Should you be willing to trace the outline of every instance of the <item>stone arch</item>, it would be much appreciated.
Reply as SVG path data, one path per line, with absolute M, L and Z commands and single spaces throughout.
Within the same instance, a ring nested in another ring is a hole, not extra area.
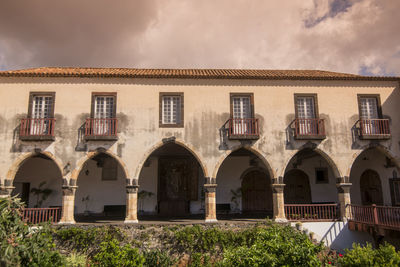
M 119 157 L 113 153 L 107 150 L 101 149 L 97 149 L 99 150 L 89 152 L 83 157 L 78 160 L 76 164 L 76 168 L 72 171 L 71 178 L 71 180 L 77 180 L 80 173 L 86 162 L 94 157 L 99 154 L 103 153 L 113 158 L 119 163 L 123 170 L 126 178 L 128 179 L 130 178 L 128 170 L 125 164 L 120 157 Z
M 152 146 L 143 157 L 136 169 L 134 178 L 139 180 L 140 173 L 144 164 L 151 154 L 156 151 L 156 150 L 169 143 L 173 143 L 178 145 L 184 148 L 192 154 L 199 164 L 203 172 L 204 176 L 205 177 L 209 177 L 208 175 L 208 171 L 206 167 L 202 158 L 201 158 L 199 153 L 197 153 L 193 147 L 187 144 L 180 140 L 176 139 L 170 139 L 172 140 L 165 141 L 161 141 Z
M 284 167 L 281 172 L 280 175 L 282 178 L 285 175 L 288 165 L 293 158 L 296 154 L 305 149 L 310 149 L 315 152 L 321 156 L 326 160 L 328 164 L 331 168 L 336 179 L 337 178 L 342 177 L 342 175 L 339 169 L 333 159 L 324 151 L 318 148 L 312 148 L 314 147 L 307 148 L 309 147 L 304 147 L 292 153 L 290 157 L 286 160 Z
M 6 175 L 6 179 L 9 180 L 13 181 L 19 169 L 25 161 L 34 156 L 39 155 L 43 155 L 47 157 L 53 161 L 55 163 L 59 170 L 62 176 L 64 175 L 63 166 L 62 162 L 55 157 L 51 152 L 47 151 L 42 151 L 44 152 L 30 152 L 20 155 L 14 162 L 9 170 Z
M 376 149 L 391 160 L 392 160 L 394 164 L 395 164 L 397 169 L 400 169 L 400 162 L 399 160 L 392 151 L 386 147 L 380 144 L 370 144 L 363 146 L 359 151 L 353 154 L 352 160 L 348 166 L 347 170 L 346 171 L 346 176 L 350 178 L 351 171 L 354 164 L 363 152 L 364 152 L 369 149 Z
M 268 172 L 271 179 L 277 178 L 276 175 L 275 171 L 271 168 L 271 166 L 266 159 L 262 153 L 257 149 L 253 147 L 249 146 L 238 145 L 230 150 L 225 152 L 220 158 L 217 162 L 212 175 L 212 178 L 216 178 L 219 170 L 222 164 L 229 155 L 234 152 L 242 148 L 247 150 L 255 154 L 262 161 Z

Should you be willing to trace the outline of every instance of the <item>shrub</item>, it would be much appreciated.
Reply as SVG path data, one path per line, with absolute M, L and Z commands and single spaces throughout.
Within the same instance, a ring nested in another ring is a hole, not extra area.
M 144 252 L 144 255 L 145 259 L 144 266 L 152 267 L 155 266 L 166 267 L 173 266 L 176 262 L 176 260 L 172 259 L 168 254 L 167 252 L 159 250 L 152 250 Z
M 350 250 L 346 249 L 345 254 L 337 259 L 337 262 L 339 266 L 387 266 L 400 266 L 400 253 L 396 252 L 395 248 L 391 245 L 386 243 L 377 249 L 373 249 L 370 243 L 363 247 L 358 244 L 353 244 L 353 248 Z
M 126 266 L 143 266 L 145 259 L 141 254 L 140 256 L 139 250 L 128 245 L 121 247 L 116 239 L 101 243 L 100 247 L 100 251 L 93 257 L 92 261 L 95 266 L 113 267 Z
M 191 256 L 190 261 L 188 265 L 188 267 L 211 267 L 210 257 L 207 255 L 203 255 L 200 253 L 193 253 Z
M 13 197 L 11 198 L 0 198 L 0 253 L 1 257 L 0 262 L 0 266 L 60 266 L 64 265 L 65 261 L 64 257 L 59 252 L 55 250 L 55 245 L 53 241 L 49 224 L 43 224 L 39 227 L 35 228 L 30 228 L 21 218 L 23 205 L 18 198 Z
M 71 253 L 67 258 L 66 256 L 66 266 L 69 267 L 83 267 L 87 266 L 87 259 L 86 255 L 82 254 L 75 253 Z
M 221 264 L 221 266 L 320 266 L 321 262 L 318 258 L 318 254 L 322 249 L 322 245 L 316 245 L 311 242 L 307 236 L 296 231 L 288 226 L 271 225 L 266 228 L 259 228 L 257 231 L 257 235 L 253 241 L 249 240 L 240 246 L 229 248 L 225 250 Z

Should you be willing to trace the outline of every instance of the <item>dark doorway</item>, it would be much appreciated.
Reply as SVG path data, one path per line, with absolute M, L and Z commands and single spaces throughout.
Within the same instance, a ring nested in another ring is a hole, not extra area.
M 379 205 L 383 205 L 383 200 L 382 189 L 379 174 L 375 171 L 371 170 L 367 170 L 362 173 L 360 180 L 360 188 L 362 203 L 362 205 L 370 205 L 374 204 Z
M 311 192 L 309 183 L 309 179 L 306 173 L 302 171 L 297 169 L 293 169 L 286 173 L 284 179 L 285 186 L 284 191 L 284 200 L 285 204 L 308 204 L 312 203 L 311 198 Z
M 270 180 L 269 175 L 265 172 L 261 170 L 251 170 L 244 175 L 242 179 L 242 208 L 243 212 L 259 212 L 272 211 L 272 192 Z
M 159 214 L 165 216 L 184 216 L 190 214 L 190 201 L 198 199 L 198 178 L 199 171 L 197 162 L 190 157 L 159 157 L 159 177 L 158 200 Z

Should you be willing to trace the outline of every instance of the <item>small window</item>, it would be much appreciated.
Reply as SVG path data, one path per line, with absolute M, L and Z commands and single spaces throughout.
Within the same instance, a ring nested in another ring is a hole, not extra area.
M 314 94 L 306 94 L 308 95 L 302 94 L 295 94 L 295 105 L 296 111 L 295 109 L 296 114 L 296 118 L 307 119 L 311 119 L 318 118 L 317 101 L 317 96 Z
M 183 127 L 183 93 L 160 93 L 160 118 L 159 127 Z
M 379 95 L 358 95 L 359 109 L 359 113 L 360 119 L 377 119 L 381 118 Z
M 253 94 L 247 94 L 243 93 L 245 94 L 231 94 L 231 117 L 235 119 L 247 119 L 252 118 L 254 117 L 253 102 Z
M 315 170 L 316 180 L 316 184 L 327 184 L 329 183 L 328 170 L 327 168 L 316 168 Z
M 93 93 L 92 98 L 92 106 L 91 117 L 93 118 L 100 119 L 115 118 L 116 110 L 116 94 L 114 93 Z
M 54 107 L 55 93 L 53 92 L 45 93 L 47 92 L 31 92 L 30 95 L 30 100 L 29 105 L 28 116 L 31 118 L 37 119 L 54 118 Z

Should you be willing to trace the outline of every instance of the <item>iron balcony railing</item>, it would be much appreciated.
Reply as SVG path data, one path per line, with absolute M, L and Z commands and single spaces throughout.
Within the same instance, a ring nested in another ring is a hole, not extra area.
M 31 137 L 50 136 L 54 137 L 55 118 L 23 118 L 25 119 L 21 119 L 20 130 L 20 137 Z
M 295 126 L 295 136 L 298 137 L 325 137 L 326 134 L 325 131 L 324 119 L 314 118 L 296 118 L 294 122 Z
M 390 137 L 390 133 L 389 120 L 387 119 L 360 119 L 360 133 L 362 137 Z
M 116 137 L 117 135 L 117 128 L 118 120 L 115 118 L 88 118 L 86 119 L 85 128 L 85 136 L 88 137 Z
M 338 204 L 285 204 L 285 214 L 287 219 L 291 221 L 333 221 L 338 220 L 339 217 Z
M 259 124 L 258 119 L 254 118 L 231 118 L 228 122 L 228 130 L 229 138 L 236 139 L 255 139 L 259 138 Z
M 391 229 L 396 230 L 400 230 L 400 207 L 377 206 L 375 205 L 368 206 L 356 205 L 352 204 L 347 206 L 348 212 L 348 216 L 349 216 L 348 220 L 353 222 L 365 224 L 373 226 L 379 226 L 383 228 Z

